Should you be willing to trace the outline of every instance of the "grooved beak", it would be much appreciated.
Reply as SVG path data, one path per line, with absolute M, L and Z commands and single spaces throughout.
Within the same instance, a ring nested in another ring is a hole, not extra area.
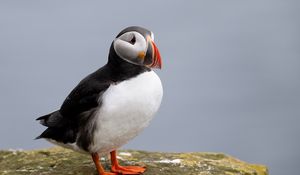
M 153 40 L 152 40 L 150 36 L 148 38 L 147 36 L 148 48 L 144 59 L 144 63 L 147 67 L 152 68 L 156 68 L 161 69 L 162 67 L 162 62 L 161 58 L 160 53 L 156 45 Z
M 151 66 L 149 66 L 153 68 L 157 68 L 161 69 L 162 67 L 162 63 L 160 53 L 156 45 L 153 41 L 151 41 L 152 43 L 154 52 L 153 57 L 153 62 Z

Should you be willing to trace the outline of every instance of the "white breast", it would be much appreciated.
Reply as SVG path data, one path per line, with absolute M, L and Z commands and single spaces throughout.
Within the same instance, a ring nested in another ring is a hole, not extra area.
M 102 97 L 102 105 L 97 114 L 97 118 L 96 122 L 97 128 L 94 134 L 93 144 L 91 145 L 89 149 L 94 152 L 105 153 L 109 152 L 120 147 L 139 134 L 149 123 L 158 109 L 161 103 L 163 91 L 160 79 L 155 72 L 152 71 L 143 73 L 138 76 L 109 87 Z

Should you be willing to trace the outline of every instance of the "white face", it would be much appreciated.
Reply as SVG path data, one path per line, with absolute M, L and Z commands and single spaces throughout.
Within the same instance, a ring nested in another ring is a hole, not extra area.
M 137 64 L 141 64 L 143 63 L 143 59 L 140 59 L 139 56 L 144 53 L 144 55 L 147 51 L 148 47 L 146 39 L 139 33 L 134 31 L 130 32 L 127 32 L 123 34 L 114 40 L 114 49 L 118 56 L 123 59 L 130 62 L 130 63 Z

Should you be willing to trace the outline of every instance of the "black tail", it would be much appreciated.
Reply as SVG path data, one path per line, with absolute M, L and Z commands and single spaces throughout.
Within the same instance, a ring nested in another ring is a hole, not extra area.
M 47 122 L 45 121 L 48 121 L 49 117 L 54 113 L 56 112 L 56 111 L 49 114 L 39 117 L 35 120 L 40 121 L 40 125 L 41 124 L 45 126 L 47 126 Z M 41 135 L 35 138 L 35 140 L 43 138 L 42 133 Z
M 65 125 L 68 120 L 61 115 L 59 111 L 54 111 L 56 112 L 53 112 L 49 114 L 42 116 L 36 119 L 37 120 L 39 120 L 42 125 L 49 127 L 60 127 L 64 125 Z
M 43 138 L 41 135 L 39 136 L 38 136 L 35 138 L 33 139 L 35 140 Z
M 37 118 L 36 120 L 41 120 L 47 118 L 55 112 L 53 112 L 51 113 Z
M 48 114 L 40 117 L 35 120 L 40 121 L 40 125 L 41 124 L 45 126 L 47 126 L 46 122 L 47 123 L 46 121 L 50 118 L 49 117 L 55 112 Z
M 47 127 L 48 127 L 41 135 L 35 138 L 35 139 L 46 138 L 55 140 L 59 142 L 68 143 L 70 142 L 71 143 L 75 142 L 76 138 L 76 134 L 77 132 L 73 127 L 73 126 L 68 118 L 64 118 L 61 114 L 59 110 L 46 115 L 40 117 L 35 120 L 41 121 L 40 122 L 41 124 Z

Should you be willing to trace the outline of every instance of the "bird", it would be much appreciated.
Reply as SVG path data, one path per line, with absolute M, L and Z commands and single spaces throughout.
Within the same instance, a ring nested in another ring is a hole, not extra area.
M 122 30 L 113 40 L 109 50 L 108 59 L 107 63 L 94 72 L 82 79 L 66 98 L 59 109 L 36 119 L 43 125 L 47 127 L 36 139 L 45 139 L 54 144 L 79 152 L 90 154 L 99 175 L 136 174 L 141 174 L 146 171 L 146 167 L 132 166 L 121 166 L 118 161 L 117 156 L 117 150 L 144 130 L 149 124 L 160 107 L 163 95 L 163 89 L 161 81 L 159 77 L 154 71 L 154 69 L 162 69 L 162 64 L 161 55 L 154 41 L 154 33 L 147 29 L 139 26 L 131 26 Z M 98 159 L 106 154 L 110 154 L 111 166 L 111 171 L 106 171 Z

